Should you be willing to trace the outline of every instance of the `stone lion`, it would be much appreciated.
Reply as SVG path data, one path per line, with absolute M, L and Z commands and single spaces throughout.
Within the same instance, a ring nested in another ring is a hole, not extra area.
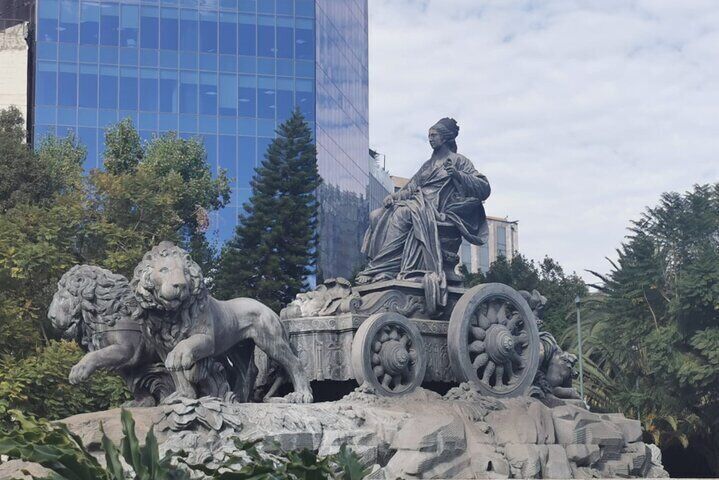
M 135 398 L 129 406 L 154 406 L 175 389 L 170 377 L 152 346 L 142 334 L 141 310 L 126 278 L 96 266 L 80 265 L 73 267 L 62 276 L 48 312 L 48 317 L 53 325 L 65 338 L 75 340 L 89 352 L 71 369 L 69 380 L 73 385 L 85 381 L 98 369 L 117 371 Z
M 299 360 L 291 348 L 287 334 L 277 314 L 260 302 L 249 298 L 237 298 L 226 301 L 217 300 L 209 294 L 199 265 L 193 261 L 187 252 L 170 242 L 162 242 L 146 254 L 135 270 L 131 286 L 142 308 L 146 311 L 145 326 L 166 366 L 173 374 L 177 388 L 176 395 L 197 398 L 198 391 L 203 393 L 203 382 L 206 374 L 202 366 L 203 359 L 225 355 L 229 360 L 227 374 L 237 398 L 242 402 L 250 398 L 257 370 L 253 360 L 254 345 L 258 347 L 272 360 L 277 362 L 289 375 L 295 390 L 284 398 L 288 401 L 310 403 L 313 397 Z
M 534 314 L 534 318 L 540 332 L 540 365 L 534 383 L 542 391 L 541 395 L 550 394 L 561 399 L 579 399 L 581 395 L 572 387 L 572 380 L 578 376 L 575 367 L 578 360 L 576 355 L 563 351 L 552 334 L 546 331 L 541 331 L 543 327 L 542 317 L 548 299 L 538 291 L 534 289 L 531 293 L 527 291 L 518 291 L 528 303 Z

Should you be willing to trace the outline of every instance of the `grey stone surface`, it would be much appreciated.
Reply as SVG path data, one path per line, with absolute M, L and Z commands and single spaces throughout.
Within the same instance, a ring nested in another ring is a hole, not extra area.
M 215 398 L 181 399 L 170 405 L 131 410 L 137 422 L 140 439 L 153 424 L 162 452 L 186 451 L 190 462 L 220 465 L 232 454 L 238 456 L 235 441 L 261 440 L 260 451 L 270 459 L 278 444 L 284 449 L 308 448 L 322 455 L 336 453 L 342 444 L 348 445 L 372 471 L 370 478 L 380 479 L 413 478 L 549 478 L 666 475 L 649 447 L 640 442 L 625 442 L 619 426 L 625 419 L 618 415 L 607 416 L 579 410 L 574 406 L 548 407 L 539 400 L 530 398 L 505 400 L 480 396 L 470 385 L 462 385 L 442 396 L 420 388 L 403 397 L 394 398 L 375 395 L 368 387 L 359 388 L 340 401 L 314 404 L 248 404 L 226 403 Z M 98 425 L 102 421 L 111 438 L 116 442 L 120 439 L 119 409 L 71 417 L 63 421 L 83 439 L 100 459 Z M 574 441 L 564 445 L 553 433 L 555 418 L 574 423 L 567 431 Z M 574 433 L 582 429 L 592 433 L 580 444 Z M 241 467 L 246 457 L 241 454 L 234 467 Z
M 288 334 L 278 316 L 268 307 L 253 299 L 237 298 L 227 301 L 216 300 L 208 292 L 201 269 L 184 250 L 169 242 L 162 242 L 144 255 L 136 268 L 132 281 L 96 266 L 77 265 L 63 275 L 48 311 L 50 322 L 67 338 L 77 340 L 88 352 L 71 370 L 69 377 L 71 383 L 83 382 L 98 369 L 115 370 L 120 374 L 135 398 L 129 406 L 148 406 L 182 397 L 212 396 L 248 402 L 253 394 L 257 372 L 253 357 L 255 346 L 286 373 L 295 390 L 283 399 L 292 402 L 311 402 L 313 397 L 303 366 L 290 345 Z
M 52 472 L 38 464 L 26 462 L 19 460 L 10 460 L 4 463 L 0 463 L 0 479 L 27 480 L 32 480 L 40 478 L 52 478 L 49 477 Z
M 571 444 L 565 446 L 566 453 L 569 461 L 579 467 L 589 466 L 596 463 L 600 459 L 601 453 L 600 447 L 598 445 L 588 444 Z
M 253 360 L 253 347 L 257 347 L 286 371 L 295 389 L 287 398 L 290 402 L 312 402 L 312 394 L 300 361 L 290 347 L 288 336 L 277 314 L 260 302 L 247 298 L 237 298 L 226 301 L 217 300 L 209 294 L 200 266 L 192 260 L 188 253 L 170 242 L 162 242 L 146 254 L 135 269 L 131 287 L 144 312 L 143 320 L 147 337 L 172 374 L 176 389 L 172 396 L 195 398 L 201 395 L 226 396 L 230 391 L 243 402 L 249 399 L 254 387 L 255 367 Z M 226 378 L 215 368 L 216 360 L 224 359 Z
M 144 336 L 141 318 L 142 312 L 126 278 L 99 267 L 87 265 L 79 265 L 71 268 L 61 278 L 48 311 L 48 317 L 53 325 L 65 338 L 77 341 L 88 353 L 70 370 L 69 379 L 72 384 L 86 381 L 96 370 L 113 370 L 118 372 L 134 396 L 131 406 L 153 406 L 174 391 L 174 384 L 148 338 Z
M 369 264 L 357 277 L 357 283 L 367 283 L 399 278 L 421 278 L 426 291 L 428 307 L 433 309 L 444 304 L 447 284 L 459 279 L 453 271 L 458 262 L 457 252 L 463 238 L 474 244 L 486 244 L 488 233 L 485 213 L 482 202 L 490 195 L 490 187 L 486 177 L 477 172 L 470 160 L 457 153 L 456 139 L 460 128 L 453 119 L 443 118 L 429 130 L 429 142 L 433 152 L 431 158 L 424 163 L 406 186 L 386 198 L 384 207 L 370 213 L 370 225 L 364 239 L 362 250 L 369 258 Z

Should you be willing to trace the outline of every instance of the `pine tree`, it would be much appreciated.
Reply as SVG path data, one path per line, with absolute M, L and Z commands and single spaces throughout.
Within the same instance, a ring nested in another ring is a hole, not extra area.
M 226 244 L 222 251 L 216 281 L 215 294 L 222 299 L 243 296 L 258 299 L 277 311 L 284 305 L 291 301 L 302 288 L 306 277 L 312 273 L 311 267 L 316 264 L 318 202 L 315 193 L 321 182 L 317 167 L 316 150 L 311 137 L 311 131 L 303 116 L 296 110 L 288 120 L 277 128 L 277 136 L 269 146 L 262 163 L 251 182 L 252 195 L 246 204 L 234 237 Z

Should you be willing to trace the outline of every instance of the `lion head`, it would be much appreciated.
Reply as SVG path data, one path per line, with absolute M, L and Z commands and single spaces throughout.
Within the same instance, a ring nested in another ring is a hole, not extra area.
M 64 274 L 58 283 L 58 287 L 48 310 L 48 316 L 54 328 L 60 331 L 65 338 L 78 340 L 87 345 L 91 340 L 87 338 L 87 329 L 94 331 L 98 324 L 113 326 L 120 318 L 130 318 L 138 313 L 138 305 L 133 295 L 128 282 L 124 276 L 116 274 L 100 267 L 87 265 L 79 265 L 73 267 Z
M 171 312 L 175 311 L 206 296 L 207 292 L 200 266 L 194 262 L 186 251 L 168 241 L 164 241 L 145 254 L 142 260 L 135 269 L 131 285 L 137 299 L 143 308 L 149 310 L 153 309 Z
M 572 379 L 577 378 L 578 374 L 575 368 L 575 365 L 578 360 L 577 356 L 568 352 L 558 351 L 551 359 L 547 371 L 547 378 L 551 386 L 560 386 L 571 387 Z

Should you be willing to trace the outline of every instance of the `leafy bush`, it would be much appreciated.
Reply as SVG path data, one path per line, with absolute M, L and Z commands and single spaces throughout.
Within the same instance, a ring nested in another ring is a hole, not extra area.
M 62 424 L 56 424 L 27 417 L 18 411 L 10 411 L 16 428 L 6 431 L 0 430 L 0 455 L 6 455 L 10 458 L 39 464 L 69 480 L 122 480 L 126 479 L 120 457 L 131 467 L 137 480 L 183 480 L 191 478 L 188 472 L 172 466 L 169 455 L 160 458 L 158 443 L 152 429 L 148 430 L 144 446 L 141 446 L 135 432 L 135 424 L 129 411 L 122 409 L 121 416 L 123 436 L 118 449 L 103 431 L 102 444 L 107 465 L 104 469 L 84 446 L 80 438 L 71 432 Z M 261 455 L 256 446 L 258 442 L 244 443 L 237 441 L 237 445 L 252 461 L 237 471 L 229 468 L 242 457 L 236 456 L 229 457 L 224 464 L 216 469 L 184 463 L 190 469 L 214 479 L 229 480 L 265 480 L 278 479 L 315 480 L 327 479 L 360 480 L 369 472 L 362 467 L 356 455 L 343 445 L 338 454 L 320 459 L 310 450 L 280 452 L 271 456 Z
M 76 343 L 65 341 L 50 341 L 47 347 L 37 349 L 35 354 L 21 359 L 6 357 L 0 359 L 0 424 L 8 422 L 7 412 L 11 409 L 21 410 L 32 415 L 53 420 L 84 412 L 105 410 L 116 406 L 131 398 L 122 381 L 117 375 L 99 372 L 93 375 L 90 380 L 78 385 L 71 385 L 67 379 L 70 369 L 85 354 Z

